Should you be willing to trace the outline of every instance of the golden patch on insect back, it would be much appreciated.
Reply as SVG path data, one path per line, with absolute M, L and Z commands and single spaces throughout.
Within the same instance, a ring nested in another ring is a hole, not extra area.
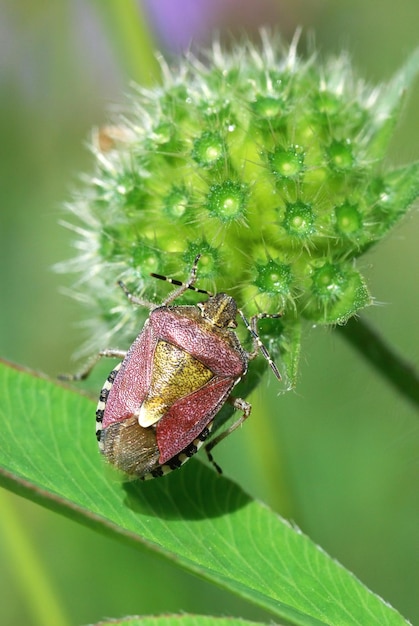
M 178 400 L 196 391 L 205 385 L 213 376 L 213 372 L 190 354 L 168 342 L 161 340 L 157 343 L 154 355 L 151 383 L 149 391 L 140 408 L 138 415 L 138 423 L 145 428 L 159 421 L 172 405 Z

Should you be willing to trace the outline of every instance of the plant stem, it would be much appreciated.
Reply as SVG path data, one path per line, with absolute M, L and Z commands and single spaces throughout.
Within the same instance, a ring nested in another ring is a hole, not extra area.
M 412 364 L 407 362 L 389 346 L 388 346 L 384 340 L 365 320 L 358 318 L 351 318 L 346 325 L 337 327 L 338 332 L 371 363 L 395 388 L 417 408 L 419 408 L 419 379 L 418 374 Z
M 123 70 L 130 80 L 135 80 L 139 85 L 152 84 L 158 81 L 160 74 L 159 66 L 155 56 L 151 33 L 144 17 L 139 3 L 132 0 L 110 0 L 106 2 L 96 2 L 97 9 L 101 14 L 109 33 L 110 40 L 113 44 L 118 56 Z
M 21 588 L 30 612 L 33 616 L 34 621 L 43 626 L 68 626 L 69 623 L 64 615 L 50 582 L 36 552 L 27 537 L 26 531 L 21 525 L 19 517 L 13 505 L 12 497 L 2 489 L 0 495 L 1 510 L 0 523 L 5 548 L 9 551 L 12 563 L 15 569 L 15 576 Z

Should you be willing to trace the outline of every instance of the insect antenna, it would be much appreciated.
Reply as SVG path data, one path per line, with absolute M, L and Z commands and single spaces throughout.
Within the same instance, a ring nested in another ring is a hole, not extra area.
M 185 291 L 187 289 L 210 296 L 210 297 L 214 295 L 211 292 L 198 288 L 193 285 L 189 285 L 183 282 L 166 276 L 154 273 L 150 273 L 150 276 L 157 279 L 169 282 L 171 284 L 178 286 L 185 287 Z
M 169 297 L 165 300 L 164 304 L 168 304 L 170 302 L 174 300 L 178 297 L 188 289 L 195 291 L 195 292 L 205 294 L 212 298 L 213 294 L 206 290 L 200 289 L 194 286 L 197 276 L 197 267 L 201 254 L 198 254 L 195 258 L 188 280 L 184 282 L 162 275 L 154 273 L 149 274 L 153 277 L 157 279 L 169 282 L 169 283 L 179 287 L 179 288 L 169 295 Z

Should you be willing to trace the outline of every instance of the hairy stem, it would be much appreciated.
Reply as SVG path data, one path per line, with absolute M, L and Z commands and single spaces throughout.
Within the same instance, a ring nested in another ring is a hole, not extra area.
M 417 408 L 419 408 L 419 379 L 418 374 L 412 364 L 407 362 L 389 346 L 387 345 L 385 341 L 365 320 L 358 318 L 359 319 L 351 318 L 346 325 L 337 327 L 337 329 L 349 343 L 361 353 L 395 388 Z

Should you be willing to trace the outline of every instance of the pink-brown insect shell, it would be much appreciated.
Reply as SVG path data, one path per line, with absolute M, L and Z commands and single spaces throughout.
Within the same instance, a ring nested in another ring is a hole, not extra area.
M 149 391 L 155 358 L 155 349 L 159 341 L 165 341 L 185 351 L 212 371 L 213 377 L 204 385 L 192 393 L 188 393 L 172 404 L 166 414 L 157 422 L 156 429 L 157 445 L 160 453 L 159 462 L 161 466 L 189 445 L 204 429 L 227 400 L 232 388 L 247 371 L 247 356 L 234 332 L 227 328 L 219 328 L 203 318 L 199 309 L 194 306 L 162 306 L 152 311 L 141 333 L 134 342 L 122 364 L 109 394 L 104 414 L 102 426 L 104 430 L 112 424 L 126 420 L 137 414 Z

